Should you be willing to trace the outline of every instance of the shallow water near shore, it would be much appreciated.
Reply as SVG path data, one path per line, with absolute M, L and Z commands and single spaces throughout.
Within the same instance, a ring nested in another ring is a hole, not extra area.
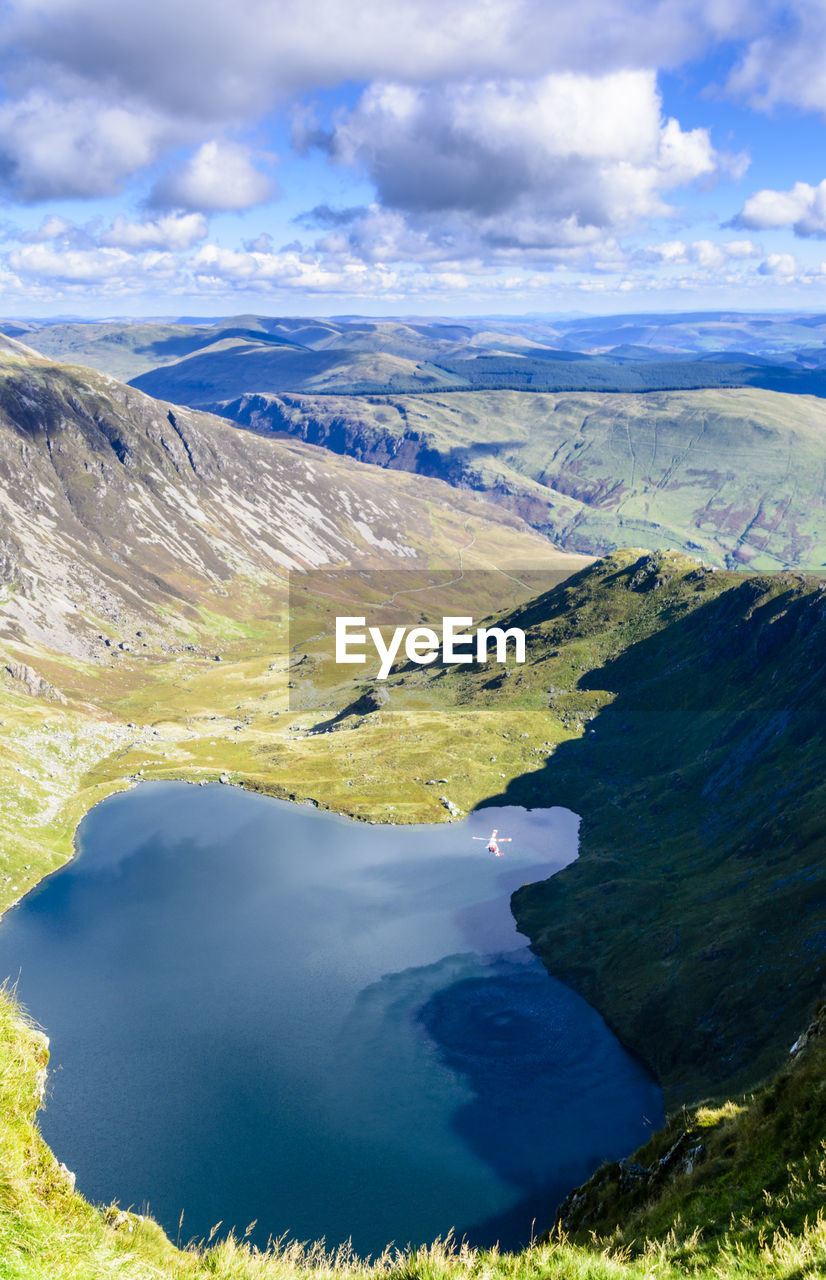
M 58 1157 L 77 1173 L 77 1188 L 92 1200 L 149 1210 L 174 1238 L 184 1241 L 258 1221 L 251 1238 L 263 1246 L 270 1235 L 342 1243 L 375 1255 L 389 1242 L 420 1244 L 453 1230 L 478 1245 L 519 1246 L 550 1224 L 555 1204 L 604 1159 L 621 1157 L 639 1145 L 662 1120 L 661 1093 L 643 1067 L 626 1053 L 595 1010 L 544 971 L 514 927 L 508 897 L 522 883 L 551 875 L 576 857 L 578 818 L 567 810 L 484 809 L 459 823 L 410 827 L 372 826 L 227 787 L 152 783 L 112 797 L 88 814 L 78 833 L 79 856 L 9 911 L 0 928 L 0 975 L 18 979 L 18 996 L 51 1037 L 50 1083 L 40 1127 Z M 480 840 L 495 826 L 512 839 L 503 858 L 493 858 Z

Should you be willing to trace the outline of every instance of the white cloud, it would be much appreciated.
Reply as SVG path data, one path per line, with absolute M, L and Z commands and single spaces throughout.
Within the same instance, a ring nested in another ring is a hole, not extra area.
M 49 281 L 95 284 L 133 272 L 138 268 L 135 259 L 125 251 L 114 249 L 57 249 L 40 244 L 26 246 L 11 252 L 8 256 L 8 263 L 14 272 L 27 277 L 35 277 Z
M 826 264 L 815 271 L 802 269 L 791 255 L 772 254 L 756 268 L 749 260 L 757 248 L 746 240 L 711 246 L 710 241 L 671 241 L 659 246 L 659 260 L 653 251 L 627 256 L 611 241 L 589 251 L 569 250 L 567 258 L 535 264 L 520 259 L 495 265 L 485 261 L 400 263 L 393 266 L 371 263 L 339 246 L 338 252 L 306 251 L 291 246 L 277 251 L 239 251 L 209 242 L 187 252 L 150 249 L 139 253 L 111 247 L 79 248 L 62 238 L 52 245 L 26 243 L 8 255 L 0 276 L 9 294 L 30 299 L 136 297 L 153 287 L 166 296 L 225 299 L 239 294 L 265 302 L 309 297 L 365 299 L 403 306 L 405 298 L 414 307 L 416 298 L 462 299 L 461 304 L 532 295 L 550 300 L 575 291 L 621 297 L 634 290 L 642 294 L 667 288 L 690 294 L 702 279 L 714 296 L 719 289 L 750 290 L 757 288 L 822 288 Z M 678 270 L 664 273 L 656 269 L 663 260 Z
M 131 250 L 159 249 L 184 250 L 205 239 L 208 233 L 207 218 L 201 213 L 173 212 L 155 219 L 131 223 L 119 214 L 112 225 L 99 236 L 99 243 L 104 246 L 118 247 Z
M 656 244 L 645 250 L 639 256 L 640 260 L 668 265 L 695 264 L 703 271 L 716 272 L 728 266 L 731 262 L 758 258 L 762 252 L 761 247 L 748 240 L 735 240 L 719 243 L 704 238 L 690 243 L 676 240 Z
M 732 225 L 746 228 L 763 229 L 791 227 L 798 236 L 826 238 L 826 179 L 817 186 L 798 181 L 790 190 L 783 191 L 768 189 L 761 190 L 748 198 L 742 210 L 733 221 Z
M 577 3 L 549 5 L 542 0 L 395 0 L 361 0 L 357 6 L 321 0 L 249 0 L 242 6 L 184 0 L 10 0 L 6 46 L 16 54 L 15 78 L 23 84 L 37 65 L 90 85 L 107 76 L 118 96 L 150 102 L 173 115 L 239 121 L 268 108 L 277 97 L 335 84 L 383 79 L 422 85 L 436 80 L 514 76 L 535 77 L 554 70 L 595 71 L 677 65 L 723 39 L 759 33 L 762 23 L 746 0 L 581 0 Z
M 763 12 L 759 30 L 748 43 L 728 81 L 729 90 L 747 100 L 754 107 L 768 111 L 782 104 L 826 114 L 826 69 L 822 52 L 826 43 L 826 6 L 822 0 L 794 0 L 793 5 L 771 0 Z
M 772 253 L 760 265 L 758 270 L 761 275 L 788 279 L 801 275 L 802 269 L 794 255 L 787 253 Z
M 697 263 L 701 270 L 719 270 L 725 266 L 728 259 L 723 247 L 708 240 L 701 240 L 691 245 L 691 259 Z
M 550 5 L 542 0 L 361 0 L 357 6 L 323 0 L 248 0 L 243 6 L 183 0 L 8 0 L 0 41 L 0 71 L 6 103 L 0 111 L 0 167 L 9 191 L 26 201 L 65 196 L 100 196 L 119 191 L 127 179 L 183 146 L 196 147 L 215 138 L 234 136 L 294 96 L 345 84 L 376 82 L 421 87 L 444 81 L 486 83 L 566 74 L 599 75 L 679 65 L 718 43 L 760 36 L 779 0 L 768 0 L 761 10 L 743 0 L 587 0 Z M 675 175 L 686 161 L 690 135 L 676 136 Z M 247 178 L 247 186 L 246 207 L 262 198 L 262 179 Z M 218 199 L 214 185 L 191 174 L 190 181 Z M 668 137 L 664 137 L 661 165 L 667 165 Z
M 646 260 L 667 263 L 683 263 L 688 261 L 688 247 L 683 241 L 674 240 L 661 243 L 650 247 L 643 255 Z
M 750 240 L 732 240 L 724 243 L 723 247 L 729 259 L 746 259 L 758 257 L 762 254 L 762 249 L 760 245 L 756 244 Z
M 348 261 L 325 260 L 318 255 L 293 252 L 270 253 L 242 252 L 209 244 L 197 251 L 191 259 L 191 268 L 200 286 L 231 286 L 255 290 L 281 288 L 311 292 L 381 294 L 393 289 L 397 282 L 397 274 L 385 268 L 370 267 L 362 261 L 352 259 Z
M 132 109 L 91 97 L 65 99 L 37 90 L 16 101 L 8 101 L 0 105 L 0 183 L 9 193 L 26 202 L 65 197 L 100 197 L 118 193 L 129 176 L 153 162 L 175 131 L 153 111 Z
M 243 210 L 262 203 L 273 197 L 275 189 L 271 180 L 253 165 L 249 149 L 237 144 L 212 140 L 203 144 L 181 168 L 163 177 L 154 187 L 149 202 L 157 206 L 193 210 Z
M 44 242 L 72 234 L 75 229 L 72 224 L 62 217 L 55 215 L 48 215 L 41 223 L 40 227 L 35 230 L 24 233 L 19 237 L 23 242 L 37 243 Z
M 482 249 L 550 249 L 593 242 L 608 233 L 631 228 L 639 219 L 669 213 L 664 193 L 714 173 L 717 159 L 706 129 L 683 131 L 675 119 L 663 120 L 654 73 L 622 71 L 602 76 L 556 74 L 529 81 L 483 81 L 418 88 L 397 84 L 372 85 L 349 114 L 339 119 L 324 145 L 336 162 L 362 167 L 375 186 L 381 206 L 405 219 L 407 242 L 418 236 L 424 245 L 440 245 L 448 256 L 464 256 Z M 358 228 L 340 232 L 353 243 Z

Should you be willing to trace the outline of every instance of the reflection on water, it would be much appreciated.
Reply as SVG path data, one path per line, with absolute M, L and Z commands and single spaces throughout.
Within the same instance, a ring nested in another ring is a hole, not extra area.
M 52 1076 L 43 1132 L 88 1197 L 148 1207 L 175 1236 L 183 1209 L 185 1238 L 204 1236 L 218 1220 L 241 1231 L 255 1218 L 258 1243 L 283 1232 L 375 1253 L 389 1241 L 421 1243 L 454 1228 L 477 1243 L 519 1244 L 530 1237 L 532 1217 L 547 1225 L 556 1201 L 600 1161 L 630 1151 L 662 1117 L 658 1089 L 588 1005 L 545 973 L 516 932 L 507 901 L 516 886 L 558 870 L 575 856 L 578 819 L 566 810 L 489 809 L 458 824 L 402 828 L 359 825 L 333 815 L 220 787 L 151 784 L 104 802 L 81 825 L 79 857 L 8 914 L 0 931 L 0 976 L 20 974 L 19 995 L 52 1037 Z M 472 837 L 494 826 L 513 837 L 505 858 L 494 859 Z

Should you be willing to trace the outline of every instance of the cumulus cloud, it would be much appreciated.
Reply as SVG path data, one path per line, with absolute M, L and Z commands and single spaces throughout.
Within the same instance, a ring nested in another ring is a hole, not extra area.
M 133 257 L 122 250 L 101 248 L 89 249 L 65 249 L 39 244 L 26 246 L 12 251 L 8 256 L 8 263 L 12 270 L 22 276 L 44 278 L 50 281 L 96 284 L 111 278 L 133 273 L 137 266 Z
M 26 202 L 110 197 L 137 178 L 145 216 L 119 216 L 107 226 L 51 221 L 17 239 L 15 277 L 80 288 L 97 278 L 103 289 L 138 289 L 142 274 L 163 277 L 170 290 L 297 289 L 375 295 L 440 279 L 453 290 L 488 273 L 492 288 L 528 288 L 522 268 L 618 274 L 629 264 L 683 263 L 707 278 L 761 254 L 750 240 L 665 242 L 669 249 L 645 258 L 619 247 L 617 239 L 646 221 L 672 214 L 683 187 L 741 173 L 743 164 L 716 151 L 708 131 L 664 118 L 655 69 L 680 65 L 718 46 L 736 64 L 728 89 L 761 106 L 787 101 L 826 107 L 826 81 L 818 67 L 826 0 L 799 0 L 791 15 L 780 0 L 673 0 L 445 0 L 363 0 L 355 7 L 322 0 L 249 0 L 241 7 L 201 0 L 7 0 L 0 37 L 0 194 Z M 296 142 L 325 149 L 333 161 L 368 179 L 374 196 L 346 194 L 340 210 L 322 203 L 296 221 L 319 238 L 309 252 L 300 243 L 279 248 L 263 231 L 238 251 L 206 245 L 208 212 L 251 209 L 276 195 L 267 158 L 248 144 L 267 130 L 272 110 L 344 84 L 363 86 L 355 105 L 320 124 L 305 111 L 296 116 Z M 826 235 L 822 190 L 799 184 L 790 192 L 761 192 L 747 201 L 735 224 L 746 229 L 790 225 L 801 235 Z M 781 196 L 791 218 L 775 222 Z
M 293 245 L 274 250 L 268 241 L 242 251 L 207 242 L 183 253 L 149 249 L 142 252 L 99 246 L 81 248 L 61 237 L 53 243 L 25 244 L 8 256 L 5 270 L 0 268 L 8 292 L 41 298 L 88 296 L 92 290 L 102 297 L 131 297 L 145 292 L 148 280 L 167 295 L 225 298 L 241 293 L 260 299 L 317 296 L 377 299 L 402 303 L 419 297 L 490 298 L 512 295 L 558 296 L 558 290 L 621 297 L 624 293 L 669 288 L 690 291 L 696 282 L 696 265 L 703 261 L 714 285 L 752 288 L 761 280 L 781 288 L 822 286 L 826 263 L 816 271 L 804 271 L 791 255 L 770 255 L 756 270 L 744 260 L 755 256 L 752 242 L 732 242 L 715 247 L 725 258 L 725 263 L 708 249 L 709 241 L 670 241 L 656 248 L 673 265 L 688 264 L 684 273 L 663 275 L 652 269 L 653 257 L 628 256 L 609 242 L 589 258 L 584 272 L 574 250 L 566 261 L 545 262 L 539 271 L 520 260 L 500 271 L 483 262 L 374 264 L 346 252 L 307 251 Z
M 336 162 L 361 168 L 373 182 L 381 208 L 404 219 L 404 235 L 396 222 L 394 238 L 415 256 L 436 244 L 449 256 L 463 256 L 483 249 L 553 249 L 589 243 L 634 225 L 639 219 L 669 213 L 664 194 L 715 172 L 718 159 L 706 129 L 682 130 L 676 119 L 663 120 L 654 73 L 623 71 L 600 76 L 567 73 L 548 75 L 532 81 L 477 81 L 418 88 L 397 84 L 371 85 L 348 115 L 340 118 L 322 144 Z M 359 210 L 346 210 L 338 220 L 330 215 L 322 219 L 331 228 L 356 222 L 348 243 L 359 240 Z
M 316 208 L 301 221 L 330 228 L 322 246 L 331 251 L 338 244 L 377 261 L 444 259 L 458 261 L 477 255 L 504 257 L 526 252 L 539 258 L 595 245 L 645 219 L 668 214 L 667 192 L 715 174 L 719 158 L 705 128 L 686 131 L 673 119 L 664 120 L 653 72 L 616 72 L 604 76 L 564 73 L 527 81 L 461 82 L 423 88 L 394 84 L 374 84 L 327 135 L 311 130 L 311 140 L 324 147 L 333 161 L 362 170 L 373 183 L 379 200 L 369 210 Z
M 8 101 L 0 105 L 0 186 L 7 194 L 28 202 L 64 197 L 90 198 L 117 194 L 131 175 L 153 162 L 175 134 L 175 126 L 151 110 L 130 108 L 93 97 L 78 97 L 66 100 L 51 92 L 33 91 L 17 101 Z
M 758 30 L 748 42 L 728 80 L 728 88 L 758 109 L 770 110 L 782 104 L 826 114 L 826 78 L 823 61 L 823 49 L 826 42 L 826 7 L 821 0 L 797 0 L 792 4 L 769 0 Z
M 377 269 L 357 260 L 326 261 L 318 255 L 292 251 L 276 253 L 242 252 L 210 244 L 195 253 L 190 264 L 196 280 L 201 285 L 241 287 L 255 291 L 274 288 L 326 293 L 365 293 L 374 295 L 393 291 L 398 280 L 396 273 L 386 268 Z
M 664 211 L 658 192 L 713 172 L 715 160 L 707 130 L 682 131 L 676 121 L 662 122 L 654 74 L 646 72 L 620 72 L 601 77 L 567 74 L 546 76 L 536 81 L 471 82 L 421 89 L 387 83 L 369 88 L 350 115 L 336 125 L 328 149 L 339 162 L 364 164 L 384 206 L 411 211 L 466 210 L 485 216 L 508 210 L 523 196 L 540 194 L 552 217 L 576 216 L 580 225 L 606 226 L 619 220 L 620 206 L 632 217 Z
M 731 225 L 752 229 L 769 229 L 791 227 L 797 236 L 826 238 L 826 179 L 817 186 L 798 181 L 790 190 L 783 191 L 764 189 L 749 197 L 742 210 L 733 220 Z
M 760 265 L 758 270 L 761 275 L 785 279 L 796 277 L 802 274 L 801 265 L 793 255 L 788 253 L 772 253 Z
M 412 84 L 492 76 L 536 76 L 552 70 L 611 70 L 678 64 L 720 41 L 759 32 L 762 23 L 745 0 L 588 0 L 551 6 L 538 0 L 399 0 L 391 7 L 382 0 L 362 0 L 358 6 L 332 4 L 327 0 L 250 0 L 238 7 L 200 0 L 76 0 L 11 0 L 7 47 L 16 60 L 15 78 L 22 81 L 36 63 L 89 84 L 107 76 L 119 95 L 144 100 L 170 112 L 208 119 L 245 118 L 270 106 L 275 97 L 351 81 L 391 79 Z
M 138 251 L 153 248 L 172 250 L 184 250 L 205 239 L 208 233 L 208 221 L 202 213 L 176 211 L 153 220 L 130 222 L 119 214 L 112 225 L 99 236 L 100 245 L 117 247 Z
M 247 252 L 254 253 L 272 253 L 274 246 L 274 242 L 272 236 L 267 232 L 262 232 L 253 239 L 244 242 L 244 248 Z
M 23 242 L 39 243 L 70 235 L 76 230 L 69 221 L 57 215 L 48 215 L 41 223 L 40 227 L 34 230 L 23 233 L 20 237 Z
M 687 244 L 680 240 L 673 240 L 654 245 L 642 252 L 639 256 L 641 260 L 668 265 L 695 264 L 702 270 L 712 272 L 721 270 L 733 262 L 756 258 L 762 254 L 761 247 L 748 240 L 735 240 L 719 243 L 704 238 Z
M 182 167 L 166 175 L 156 183 L 150 196 L 150 204 L 162 207 L 171 207 L 189 210 L 243 210 L 265 202 L 275 194 L 275 188 L 271 180 L 254 165 L 248 148 L 237 144 L 210 140 L 202 145 Z
M 745 0 L 589 0 L 550 6 L 543 0 L 457 0 L 364 0 L 356 7 L 319 0 L 250 0 L 241 7 L 193 0 L 8 0 L 0 45 L 0 71 L 6 103 L 0 111 L 0 167 L 7 189 L 26 201 L 63 196 L 100 196 L 119 191 L 127 179 L 183 146 L 197 146 L 217 137 L 234 136 L 292 97 L 347 83 L 390 82 L 415 88 L 443 81 L 538 80 L 550 74 L 605 74 L 678 65 L 720 42 L 760 38 L 779 0 L 768 0 L 759 13 Z M 262 179 L 247 175 L 248 203 L 261 199 Z M 191 173 L 183 191 L 201 189 Z M 215 201 L 214 185 L 202 180 Z

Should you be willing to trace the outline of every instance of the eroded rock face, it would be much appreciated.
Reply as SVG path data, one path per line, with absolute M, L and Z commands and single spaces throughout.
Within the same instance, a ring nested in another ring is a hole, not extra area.
M 598 1219 L 603 1211 L 603 1202 L 600 1191 L 609 1187 L 612 1198 L 619 1196 L 626 1207 L 645 1204 L 666 1185 L 678 1177 L 690 1174 L 704 1158 L 705 1150 L 697 1130 L 689 1128 L 681 1131 L 664 1155 L 650 1164 L 644 1164 L 631 1158 L 603 1166 L 588 1183 L 571 1191 L 558 1208 L 554 1230 L 555 1234 L 573 1234 L 585 1230 Z
M 53 701 L 65 702 L 63 695 L 48 681 L 26 664 L 17 662 L 5 665 L 5 670 L 11 679 L 27 693 L 32 696 L 46 698 Z

